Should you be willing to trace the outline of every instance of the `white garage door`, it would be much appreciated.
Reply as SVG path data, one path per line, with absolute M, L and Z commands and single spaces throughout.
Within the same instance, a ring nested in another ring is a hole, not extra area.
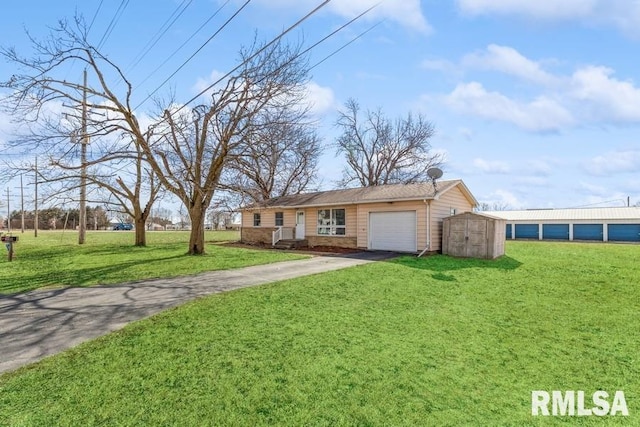
M 369 249 L 408 252 L 417 252 L 416 231 L 416 211 L 400 211 L 398 212 L 371 212 L 369 218 Z

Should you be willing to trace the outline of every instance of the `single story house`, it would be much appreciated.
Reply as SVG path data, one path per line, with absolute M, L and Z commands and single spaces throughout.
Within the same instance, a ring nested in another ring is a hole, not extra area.
M 602 208 L 546 209 L 540 209 L 484 212 L 506 220 L 506 239 L 585 241 L 593 241 L 640 242 L 640 207 L 608 207 Z
M 242 209 L 241 240 L 246 243 L 275 245 L 279 240 L 290 239 L 304 240 L 310 246 L 325 246 L 406 252 L 441 251 L 443 218 L 458 213 L 472 211 L 478 203 L 462 180 L 443 180 L 436 183 L 428 182 L 409 184 L 400 184 L 317 192 L 279 197 Z

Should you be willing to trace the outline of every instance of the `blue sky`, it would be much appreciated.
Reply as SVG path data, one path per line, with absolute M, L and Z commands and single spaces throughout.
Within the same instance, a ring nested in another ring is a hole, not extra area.
M 623 206 L 629 196 L 632 204 L 640 202 L 640 71 L 636 54 L 640 45 L 640 1 L 630 0 L 565 0 L 561 2 L 516 0 L 385 0 L 369 14 L 312 51 L 310 63 L 315 64 L 376 23 L 375 28 L 312 70 L 313 77 L 309 90 L 326 148 L 321 165 L 322 188 L 331 189 L 340 175 L 342 161 L 333 154 L 336 112 L 349 97 L 358 100 L 363 108 L 379 108 L 392 118 L 419 111 L 434 123 L 437 132 L 432 141 L 433 149 L 446 153 L 445 178 L 462 178 L 479 201 L 521 208 L 596 206 Z M 125 5 L 101 51 L 124 68 L 135 87 L 134 98 L 141 102 L 232 15 L 245 1 L 231 0 L 209 24 L 167 62 L 167 58 L 225 2 L 214 0 L 157 0 L 153 2 L 102 1 L 95 0 L 51 2 L 26 0 L 4 4 L 0 42 L 27 54 L 30 47 L 23 28 L 39 37 L 60 18 L 71 17 L 77 9 L 88 21 L 97 16 L 89 37 L 98 44 L 121 4 Z M 159 91 L 160 95 L 173 91 L 177 99 L 185 101 L 237 63 L 237 50 L 257 33 L 259 39 L 268 40 L 316 6 L 320 0 L 254 0 Z M 376 2 L 372 0 L 334 0 L 291 34 L 291 38 L 311 44 Z M 189 5 L 150 52 L 134 68 L 130 65 L 179 5 Z M 7 117 L 0 117 L 0 144 L 11 137 L 12 127 Z M 0 62 L 0 79 L 5 79 L 15 71 L 10 63 Z M 69 71 L 69 79 L 81 77 L 80 67 Z M 148 101 L 138 109 L 141 115 L 154 106 Z

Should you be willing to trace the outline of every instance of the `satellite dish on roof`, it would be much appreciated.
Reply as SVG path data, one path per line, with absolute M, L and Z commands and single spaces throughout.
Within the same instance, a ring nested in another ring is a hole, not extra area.
M 437 179 L 441 178 L 443 176 L 443 172 L 440 168 L 434 167 L 427 169 L 427 175 L 434 181 Z

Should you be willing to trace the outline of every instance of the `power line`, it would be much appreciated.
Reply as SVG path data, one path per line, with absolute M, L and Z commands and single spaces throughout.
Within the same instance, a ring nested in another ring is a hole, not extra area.
M 110 36 L 114 29 L 122 14 L 128 5 L 130 0 L 122 0 L 119 6 L 111 20 L 108 26 L 98 44 L 96 49 L 99 51 Z
M 284 37 L 284 36 L 297 27 L 329 3 L 332 0 L 325 0 L 311 11 L 292 25 L 282 32 L 276 37 L 269 42 L 223 76 L 213 83 L 208 86 L 188 101 L 171 113 L 174 114 L 180 111 L 216 85 L 227 78 L 233 73 L 252 60 L 257 56 Z
M 94 14 L 86 32 L 87 38 L 89 34 L 102 7 L 103 3 L 104 0 L 101 0 Z M 64 80 L 67 80 L 69 74 L 73 68 L 77 59 L 75 56 L 72 60 L 71 64 L 65 75 Z
M 339 27 L 327 35 L 305 49 L 280 66 L 279 70 L 307 53 L 342 30 L 361 18 L 380 5 L 381 2 L 375 4 Z M 312 67 L 309 68 L 309 71 L 350 44 L 380 24 L 385 21 L 381 21 L 376 24 L 357 36 L 353 39 Z
M 101 0 L 95 12 L 87 31 L 87 36 L 91 30 L 96 19 L 103 4 L 103 1 L 105 0 Z
M 315 64 L 308 69 L 312 70 L 342 50 L 372 30 L 376 27 L 384 22 L 384 20 L 378 22 L 346 43 L 336 50 L 331 53 Z
M 605 204 L 610 204 L 616 202 L 622 202 L 623 206 L 627 206 L 627 201 L 624 199 L 614 199 L 612 200 L 604 201 L 588 204 L 567 208 L 570 209 L 586 208 Z
M 173 77 L 185 66 L 218 34 L 249 4 L 252 0 L 246 0 L 244 4 L 229 18 L 225 22 L 222 26 L 218 28 L 214 34 L 208 39 L 188 58 L 168 77 L 153 91 L 141 102 L 133 109 L 137 109 L 149 99 L 169 81 Z
M 213 19 L 217 16 L 217 14 L 232 0 L 227 0 L 195 31 L 175 50 L 156 68 L 150 73 L 148 73 L 144 80 L 143 80 L 137 85 L 140 86 L 146 82 L 152 76 L 158 71 L 182 49 L 189 42 Z
M 140 53 L 134 58 L 133 64 L 129 67 L 129 71 L 136 67 L 167 32 L 182 15 L 191 4 L 193 0 L 183 0 L 181 4 L 176 8 L 150 40 L 142 49 Z

